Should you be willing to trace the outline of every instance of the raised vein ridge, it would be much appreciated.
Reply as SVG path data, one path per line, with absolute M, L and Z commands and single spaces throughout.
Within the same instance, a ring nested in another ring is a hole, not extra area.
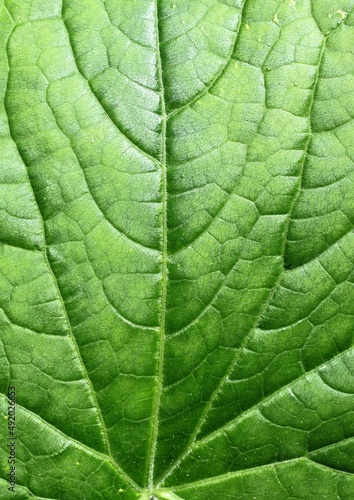
M 161 394 L 163 387 L 163 370 L 164 350 L 165 334 L 166 312 L 167 286 L 168 274 L 167 237 L 167 177 L 166 154 L 166 132 L 167 118 L 164 87 L 162 69 L 162 63 L 160 51 L 159 0 L 156 0 L 155 9 L 158 66 L 161 95 L 162 127 L 161 147 L 162 151 L 161 158 L 162 194 L 162 273 L 161 300 L 160 333 L 160 342 L 158 362 L 159 364 L 158 368 L 157 389 L 154 404 L 153 423 L 151 443 L 151 447 L 148 476 L 148 482 L 149 488 L 152 488 L 154 483 L 154 465 L 156 454 L 158 431 L 158 424 Z

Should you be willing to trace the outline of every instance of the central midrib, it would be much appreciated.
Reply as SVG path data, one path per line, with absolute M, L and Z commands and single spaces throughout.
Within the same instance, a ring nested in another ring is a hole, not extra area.
M 162 205 L 162 235 L 161 256 L 162 260 L 161 265 L 161 303 L 160 326 L 160 339 L 158 363 L 157 384 L 156 393 L 154 402 L 152 426 L 152 433 L 149 457 L 148 478 L 148 486 L 151 491 L 154 485 L 154 468 L 156 453 L 158 433 L 159 415 L 160 403 L 163 385 L 163 370 L 166 316 L 166 304 L 167 292 L 168 270 L 167 239 L 167 176 L 166 153 L 166 137 L 167 115 L 166 110 L 162 63 L 160 48 L 160 35 L 159 12 L 159 0 L 155 0 L 155 18 L 156 40 L 156 47 L 161 107 L 161 115 L 162 119 L 161 124 L 161 181 Z
M 157 383 L 156 393 L 154 401 L 152 424 L 151 442 L 150 446 L 148 472 L 148 487 L 150 498 L 154 498 L 152 494 L 154 489 L 154 468 L 156 456 L 159 425 L 159 416 L 160 404 L 163 387 L 163 369 L 166 326 L 166 307 L 168 275 L 168 245 L 167 202 L 168 193 L 167 182 L 166 145 L 166 134 L 167 122 L 170 118 L 184 109 L 198 99 L 210 89 L 222 75 L 233 52 L 236 44 L 241 26 L 242 17 L 246 0 L 244 1 L 241 13 L 239 25 L 235 35 L 235 39 L 225 65 L 211 82 L 209 86 L 195 96 L 182 107 L 167 113 L 166 108 L 165 93 L 163 77 L 163 67 L 160 48 L 161 42 L 160 17 L 159 0 L 155 0 L 155 18 L 156 40 L 157 66 L 160 92 L 161 110 L 161 155 L 160 166 L 161 170 L 162 214 L 162 236 L 161 255 L 162 259 L 161 268 L 161 277 L 162 281 L 161 288 L 161 309 L 159 329 L 160 333 L 160 338 L 158 364 Z

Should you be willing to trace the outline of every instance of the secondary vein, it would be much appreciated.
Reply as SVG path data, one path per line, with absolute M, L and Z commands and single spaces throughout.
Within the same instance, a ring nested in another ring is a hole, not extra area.
M 242 24 L 243 17 L 247 0 L 244 0 L 243 3 L 240 14 L 239 23 L 235 31 L 234 43 L 232 44 L 224 65 L 220 69 L 209 84 L 205 88 L 192 98 L 186 103 L 179 108 L 172 110 L 167 116 L 167 120 L 180 113 L 200 99 L 209 92 L 212 88 L 219 80 L 223 75 L 230 61 L 235 50 Z
M 80 349 L 74 334 L 65 303 L 58 281 L 48 257 L 48 253 L 46 231 L 43 215 L 36 194 L 35 190 L 28 171 L 28 167 L 12 133 L 10 118 L 7 105 L 8 85 L 8 80 L 7 78 L 4 102 L 5 111 L 8 117 L 8 126 L 9 134 L 13 141 L 17 149 L 19 155 L 25 167 L 26 177 L 31 188 L 36 205 L 39 217 L 42 225 L 43 239 L 43 255 L 48 271 L 51 276 L 56 289 L 58 298 L 62 306 L 63 312 L 67 326 L 68 332 L 73 344 L 82 372 L 82 376 L 88 385 L 93 404 L 96 410 L 98 419 L 103 433 L 104 443 L 108 459 L 114 463 L 119 473 L 132 485 L 132 480 L 125 473 L 114 461 L 111 450 L 107 429 L 99 403 L 93 385 L 82 357 Z M 8 47 L 12 32 L 9 34 L 6 46 L 6 50 L 9 73 L 10 74 L 11 69 L 9 61 L 9 51 Z
M 156 159 L 132 140 L 123 128 L 112 116 L 112 114 L 109 109 L 102 101 L 98 96 L 93 87 L 90 79 L 86 78 L 81 68 L 77 61 L 77 57 L 74 45 L 72 41 L 71 30 L 69 29 L 65 15 L 65 0 L 62 0 L 62 4 L 61 19 L 65 28 L 67 32 L 68 38 L 72 51 L 76 66 L 78 71 L 83 78 L 87 83 L 93 95 L 112 123 L 116 128 L 129 143 L 131 147 L 143 156 L 154 163 L 156 163 Z
M 299 176 L 298 187 L 290 206 L 285 228 L 282 252 L 283 264 L 284 261 L 285 248 L 289 230 L 291 218 L 294 208 L 301 192 L 306 161 L 309 148 L 311 143 L 312 131 L 311 120 L 312 112 L 318 85 L 320 72 L 328 35 L 327 37 L 324 37 L 319 53 L 316 73 L 313 85 L 313 89 L 308 111 L 308 136 L 304 150 L 304 155 Z M 159 485 L 162 485 L 163 483 L 192 451 L 203 442 L 207 442 L 218 433 L 234 423 L 234 421 L 229 422 L 209 435 L 206 436 L 198 442 L 196 439 L 197 435 L 206 419 L 207 415 L 211 408 L 212 404 L 208 403 L 197 426 L 196 430 L 192 435 L 186 450 L 177 459 L 164 474 L 159 481 Z M 216 399 L 223 385 L 229 378 L 239 358 L 242 351 L 245 347 L 248 340 L 252 334 L 259 325 L 261 320 L 279 285 L 285 273 L 284 264 L 283 269 L 278 278 L 267 300 L 263 306 L 255 324 L 248 334 L 245 338 L 232 363 L 229 369 L 216 390 L 214 391 L 211 399 L 211 403 Z
M 132 488 L 139 492 L 143 490 L 126 474 L 112 457 L 108 455 L 98 451 L 85 444 L 66 434 L 62 431 L 49 422 L 44 419 L 39 415 L 33 412 L 26 407 L 21 405 L 17 403 L 17 407 L 27 414 L 32 418 L 37 419 L 39 423 L 45 425 L 51 430 L 55 432 L 70 443 L 74 447 L 79 449 L 88 454 L 109 464 L 112 468 L 114 470 L 120 474 L 121 478 L 125 480 Z M 5 394 L 0 394 L 0 399 L 5 398 Z

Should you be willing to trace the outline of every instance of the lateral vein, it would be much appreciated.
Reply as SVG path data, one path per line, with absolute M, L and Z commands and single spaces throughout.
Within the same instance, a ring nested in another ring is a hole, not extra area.
M 243 16 L 245 10 L 245 6 L 248 0 L 244 0 L 240 14 L 239 23 L 237 28 L 235 31 L 235 35 L 234 42 L 231 46 L 229 53 L 226 59 L 225 63 L 214 77 L 210 83 L 200 92 L 192 98 L 186 103 L 181 107 L 171 111 L 167 116 L 167 121 L 175 115 L 178 114 L 193 104 L 207 94 L 223 75 L 231 59 L 237 43 L 242 24 Z
M 100 452 L 90 447 L 70 436 L 69 436 L 59 429 L 52 424 L 47 421 L 37 414 L 25 407 L 16 403 L 18 408 L 27 414 L 33 417 L 53 431 L 54 431 L 62 437 L 66 439 L 76 447 L 80 449 L 89 455 L 93 456 L 106 462 L 110 464 L 131 487 L 140 492 L 142 490 L 121 468 L 115 461 L 112 457 L 106 454 Z M 6 398 L 4 394 L 0 394 L 0 398 Z
M 267 300 L 264 304 L 256 321 L 253 327 L 246 336 L 227 372 L 214 392 L 209 402 L 206 406 L 185 451 L 175 460 L 159 481 L 159 487 L 166 480 L 181 463 L 200 443 L 207 442 L 211 437 L 221 431 L 218 429 L 198 442 L 197 436 L 203 425 L 211 408 L 221 389 L 229 378 L 239 358 L 241 353 L 250 337 L 258 326 L 282 279 L 285 273 L 284 264 L 283 269 L 278 278 Z M 317 65 L 317 70 L 313 85 L 313 90 L 308 112 L 308 137 L 304 149 L 304 155 L 299 175 L 298 187 L 290 206 L 285 226 L 282 252 L 283 265 L 284 260 L 285 248 L 288 235 L 291 217 L 297 200 L 299 198 L 302 186 L 304 172 L 308 150 L 311 142 L 312 133 L 311 120 L 312 111 L 319 80 L 319 75 L 324 53 L 326 46 L 326 41 L 328 37 L 324 37 L 320 50 Z M 224 429 L 233 424 L 233 420 L 220 428 Z
M 43 254 L 46 265 L 51 276 L 54 285 L 56 289 L 58 298 L 62 306 L 62 308 L 69 335 L 72 341 L 82 371 L 82 375 L 88 385 L 93 404 L 97 412 L 98 419 L 102 430 L 105 447 L 109 456 L 113 461 L 107 430 L 92 382 L 90 378 L 85 364 L 82 358 L 80 349 L 76 340 L 68 314 L 64 299 L 57 279 L 48 257 L 48 251 L 45 226 L 43 214 L 42 214 L 35 190 L 30 177 L 27 164 L 19 149 L 12 132 L 10 116 L 7 105 L 8 87 L 8 80 L 7 78 L 4 102 L 5 111 L 8 117 L 8 124 L 9 134 L 12 140 L 25 167 L 25 171 L 28 183 L 31 188 L 36 205 L 39 217 L 42 225 L 43 237 Z M 12 32 L 11 32 L 8 38 L 6 46 L 6 51 L 9 73 L 10 75 L 11 69 L 9 59 L 9 51 L 8 47 Z

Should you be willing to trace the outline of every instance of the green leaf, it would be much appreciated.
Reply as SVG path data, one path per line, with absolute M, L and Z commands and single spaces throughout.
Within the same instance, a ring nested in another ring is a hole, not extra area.
M 352 499 L 354 488 L 354 194 L 354 0 L 0 0 L 0 304 L 1 498 L 71 500 Z M 16 490 L 9 491 L 10 449 L 9 387 L 16 387 Z

